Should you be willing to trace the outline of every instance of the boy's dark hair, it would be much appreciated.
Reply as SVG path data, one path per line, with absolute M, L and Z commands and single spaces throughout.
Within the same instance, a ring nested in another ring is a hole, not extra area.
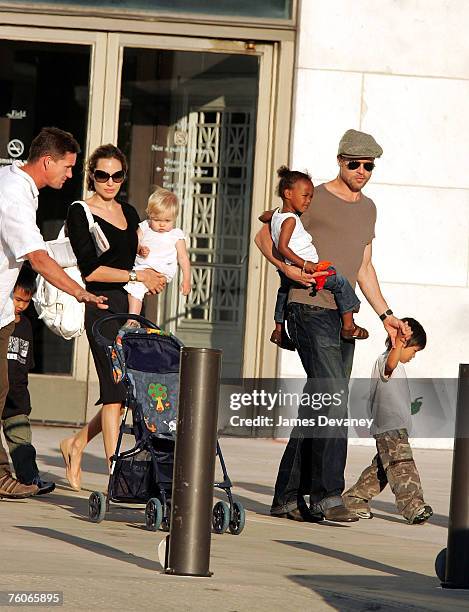
M 55 127 L 44 127 L 31 143 L 28 156 L 28 162 L 34 162 L 38 160 L 43 156 L 50 155 L 54 160 L 63 159 L 67 153 L 74 153 L 78 154 L 80 151 L 80 146 L 71 133 L 67 132 Z
M 36 290 L 36 279 L 37 273 L 27 264 L 23 264 L 19 274 L 14 288 L 20 288 L 32 296 Z
M 420 350 L 424 349 L 426 345 L 427 339 L 426 333 L 423 327 L 418 321 L 413 318 L 409 317 L 405 317 L 400 320 L 407 323 L 412 331 L 412 335 L 407 342 L 406 347 L 418 346 Z M 386 346 L 389 351 L 392 346 L 389 337 L 386 340 Z
M 116 159 L 121 162 L 123 172 L 127 175 L 128 167 L 127 159 L 125 155 L 119 148 L 112 144 L 106 144 L 98 147 L 90 156 L 86 164 L 87 180 L 87 187 L 89 191 L 94 191 L 94 184 L 93 175 L 96 168 L 97 164 L 100 159 Z
M 312 181 L 310 173 L 291 170 L 286 166 L 282 166 L 277 170 L 277 174 L 280 179 L 279 183 L 277 187 L 277 195 L 283 199 L 285 190 L 292 189 L 296 182 L 301 180 L 313 182 Z

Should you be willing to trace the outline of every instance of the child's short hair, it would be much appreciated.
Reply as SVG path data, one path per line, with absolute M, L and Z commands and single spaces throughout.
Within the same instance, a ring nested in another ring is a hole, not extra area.
M 149 217 L 152 213 L 157 215 L 166 214 L 170 215 L 172 218 L 176 219 L 179 211 L 179 204 L 177 196 L 172 192 L 166 189 L 159 187 L 157 187 L 153 193 L 149 197 L 146 212 Z
M 311 175 L 306 172 L 291 170 L 286 166 L 282 166 L 277 170 L 277 174 L 280 179 L 277 188 L 277 194 L 280 198 L 284 199 L 284 193 L 286 189 L 292 189 L 296 182 L 301 180 L 308 181 L 312 182 Z
M 36 272 L 31 268 L 29 264 L 23 264 L 14 287 L 13 289 L 20 288 L 24 291 L 32 296 L 36 290 Z
M 401 319 L 401 320 L 409 325 L 412 331 L 412 335 L 407 342 L 406 347 L 418 346 L 420 350 L 424 349 L 426 345 L 427 339 L 426 333 L 423 327 L 418 321 L 413 318 L 409 317 L 405 317 Z M 389 336 L 386 340 L 386 347 L 390 350 L 392 346 Z

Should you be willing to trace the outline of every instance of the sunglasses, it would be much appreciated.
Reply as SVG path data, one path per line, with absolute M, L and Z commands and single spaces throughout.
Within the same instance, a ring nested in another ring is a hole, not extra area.
M 375 164 L 372 162 L 362 162 L 354 160 L 349 161 L 345 162 L 345 166 L 350 170 L 355 170 L 359 168 L 361 166 L 363 166 L 366 171 L 370 172 L 375 168 Z
M 94 180 L 99 183 L 107 183 L 111 178 L 113 182 L 119 184 L 124 181 L 126 176 L 123 170 L 118 171 L 112 174 L 112 175 L 104 171 L 100 170 L 95 170 L 93 174 Z

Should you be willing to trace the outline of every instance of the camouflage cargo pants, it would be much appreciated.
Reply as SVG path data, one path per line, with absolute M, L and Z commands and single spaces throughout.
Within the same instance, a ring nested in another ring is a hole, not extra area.
M 344 502 L 349 509 L 369 511 L 368 501 L 380 493 L 389 484 L 395 497 L 398 510 L 408 521 L 412 521 L 417 511 L 425 505 L 419 474 L 414 461 L 406 429 L 399 429 L 375 435 L 377 453 L 369 467 L 364 470 L 356 483 L 343 494 Z

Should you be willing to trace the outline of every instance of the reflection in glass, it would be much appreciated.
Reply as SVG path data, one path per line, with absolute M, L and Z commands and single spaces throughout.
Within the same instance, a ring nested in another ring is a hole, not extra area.
M 73 133 L 83 149 L 85 149 L 89 91 L 90 50 L 88 46 L 0 40 L 0 165 L 11 163 L 12 159 L 25 160 L 32 139 L 43 126 L 55 126 Z M 73 179 L 67 181 L 61 190 L 46 188 L 40 191 L 37 221 L 46 240 L 55 238 L 63 224 L 68 204 L 82 195 L 81 159 L 79 157 Z M 32 305 L 26 314 L 32 319 L 34 332 L 36 372 L 70 374 L 72 370 L 72 363 L 74 343 L 66 341 L 54 335 L 38 320 Z
M 44 0 L 43 4 L 78 5 L 82 7 L 107 7 L 115 9 L 146 11 L 168 13 L 189 13 L 213 16 L 214 15 L 223 16 L 268 18 L 275 19 L 291 19 L 292 5 L 291 0 L 245 0 L 225 0 L 221 2 L 217 0 Z M 24 0 L 9 0 L 13 2 L 24 2 Z
M 119 125 L 119 144 L 129 157 L 129 177 L 124 194 L 143 216 L 148 196 L 156 184 L 176 192 L 182 205 L 180 224 L 187 236 L 192 269 L 193 290 L 187 300 L 179 294 L 176 278 L 167 293 L 162 324 L 170 327 L 188 345 L 226 347 L 225 373 L 236 376 L 241 369 L 245 310 L 248 244 L 249 237 L 259 61 L 257 56 L 150 50 L 126 48 L 124 52 Z

